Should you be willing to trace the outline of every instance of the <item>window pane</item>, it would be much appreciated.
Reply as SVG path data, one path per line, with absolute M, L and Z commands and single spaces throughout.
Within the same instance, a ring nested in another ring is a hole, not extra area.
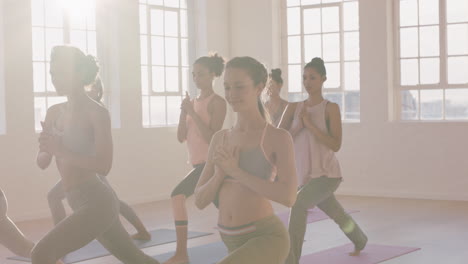
M 162 6 L 163 4 L 163 0 L 148 0 L 148 4 L 151 5 L 158 5 Z
M 39 62 L 34 62 L 33 65 L 33 70 L 34 92 L 45 92 L 46 80 L 46 70 L 45 63 Z
M 142 95 L 149 95 L 149 88 L 148 71 L 148 67 L 146 66 L 142 66 L 141 69 L 141 87 Z
M 321 32 L 321 18 L 320 9 L 316 8 L 312 8 L 314 9 L 305 9 L 303 12 L 303 18 L 304 34 L 322 33 Z
M 439 59 L 437 58 L 422 58 L 420 61 L 420 83 L 423 84 L 435 84 L 439 83 L 440 77 L 439 79 L 440 72 Z
M 322 0 L 302 0 L 301 3 L 303 5 L 309 5 L 320 4 L 320 1 Z
M 400 8 L 399 6 L 400 12 L 400 26 L 414 26 L 418 24 L 418 17 L 417 0 L 400 0 Z
M 428 27 L 421 27 L 420 30 L 420 56 L 438 56 L 439 54 L 439 27 L 437 26 L 432 26 Z
M 468 15 L 467 17 L 468 11 L 468 0 L 447 0 L 447 22 L 449 23 L 462 22 L 468 22 Z
M 448 25 L 447 28 L 447 33 L 448 55 L 464 55 L 468 54 L 468 24 L 458 24 L 454 25 Z
M 296 36 L 292 37 L 288 37 L 288 62 L 291 63 L 300 63 L 301 61 L 301 40 L 299 36 Z
M 288 93 L 288 102 L 294 102 L 305 101 L 303 100 L 307 99 L 308 95 L 307 93 Z
M 147 36 L 142 35 L 141 37 L 140 35 L 140 52 L 141 58 L 140 56 L 141 61 L 141 65 L 142 64 L 146 65 L 149 64 L 148 59 L 149 59 L 148 54 L 148 48 L 147 44 L 148 40 Z
M 308 35 L 304 36 L 304 61 L 307 62 L 311 61 L 312 58 L 317 57 L 322 57 L 321 36 L 322 35 Z
M 400 73 L 401 77 L 401 85 L 415 85 L 419 84 L 419 80 L 418 78 L 419 74 L 418 61 L 417 59 L 405 59 L 401 61 Z
M 149 96 L 142 96 L 142 119 L 143 127 L 149 127 L 150 125 L 150 117 L 149 113 L 150 109 L 149 104 Z
M 63 103 L 67 101 L 67 98 L 64 96 L 51 96 L 47 97 L 47 103 L 48 107 L 50 107 L 57 104 Z
M 88 38 L 87 47 L 87 53 L 94 56 L 97 56 L 97 46 L 96 48 L 97 43 L 96 36 L 96 32 L 94 31 L 88 31 L 87 34 Z
M 157 67 L 153 66 L 152 69 L 152 90 L 155 92 L 164 92 L 165 90 L 165 74 L 164 67 Z
M 187 8 L 187 0 L 180 0 L 180 7 L 183 8 Z
M 45 2 L 45 18 L 46 26 L 51 27 L 63 27 L 63 11 L 59 2 L 59 0 L 48 0 L 46 1 Z
M 181 39 L 181 54 L 182 66 L 189 66 L 188 57 L 188 40 L 186 39 Z
M 90 9 L 89 9 L 87 17 L 87 29 L 90 30 L 96 30 L 96 12 L 95 7 L 96 3 L 95 2 L 96 0 L 91 1 L 93 2 Z
M 77 47 L 86 53 L 87 47 L 86 31 L 82 30 L 71 30 L 70 35 L 70 42 L 72 45 Z
M 359 90 L 360 88 L 360 66 L 359 62 L 346 62 L 344 67 L 345 72 L 344 73 L 345 81 L 344 86 L 345 90 Z
M 405 90 L 401 91 L 401 119 L 404 120 L 418 120 L 419 108 L 419 97 L 418 90 Z
M 468 89 L 446 89 L 445 92 L 445 115 L 446 119 L 451 120 L 468 120 Z
M 164 35 L 164 22 L 163 11 L 161 10 L 155 9 L 151 9 L 150 13 L 151 21 L 150 28 L 151 26 L 151 34 L 154 35 L 160 35 L 160 36 Z
M 322 0 L 322 2 L 323 4 L 328 3 L 335 3 L 343 1 L 341 0 Z
M 180 113 L 181 97 L 182 96 L 168 96 L 167 99 L 167 109 L 168 117 L 167 124 L 170 125 L 178 124 L 179 120 Z
M 344 28 L 345 31 L 358 30 L 359 28 L 359 9 L 358 2 L 351 2 L 347 3 L 343 3 L 343 12 L 344 20 L 343 24 Z
M 296 6 L 300 5 L 300 0 L 287 0 L 286 3 L 287 1 L 287 6 Z
M 302 90 L 302 79 L 301 66 L 299 65 L 289 65 L 288 68 L 288 86 L 289 92 L 301 92 Z
M 178 27 L 179 23 L 178 18 L 178 13 L 173 11 L 165 11 L 165 19 L 164 23 L 165 27 L 165 32 L 164 32 L 166 36 L 178 37 Z
M 359 60 L 360 56 L 359 51 L 360 53 L 359 46 L 359 32 L 352 32 L 348 33 L 344 33 L 344 59 L 347 60 Z
M 31 0 L 31 15 L 32 25 L 35 26 L 44 26 L 44 0 Z
M 35 130 L 38 131 L 42 131 L 42 127 L 40 122 L 45 120 L 45 116 L 47 111 L 46 100 L 45 102 L 45 97 L 35 97 L 34 100 L 34 104 L 35 124 Z
M 324 7 L 326 8 L 322 8 L 322 32 L 338 32 L 339 30 L 339 24 L 340 20 L 339 15 L 339 8 L 337 7 Z
M 468 83 L 468 56 L 464 56 L 466 57 L 449 57 L 448 60 L 448 80 L 450 84 L 461 84 Z
M 420 25 L 437 24 L 439 24 L 439 0 L 419 0 L 419 21 Z
M 166 70 L 166 91 L 171 92 L 175 92 L 180 91 L 179 88 L 179 69 L 175 67 L 167 67 Z
M 339 88 L 340 86 L 340 63 L 325 63 L 325 64 L 327 71 L 327 80 L 324 84 L 324 88 Z
M 140 5 L 139 8 L 139 15 L 140 33 L 143 34 L 147 34 L 147 6 L 145 5 Z
M 32 38 L 33 47 L 33 51 L 32 49 L 33 55 L 33 60 L 36 61 L 45 61 L 46 57 L 45 56 L 45 52 L 44 48 L 45 46 L 44 29 L 35 27 L 33 27 L 32 30 L 32 34 L 33 40 Z
M 326 34 L 322 35 L 323 37 L 323 59 L 326 61 L 339 61 L 340 59 L 340 38 L 338 33 L 334 34 Z
M 188 31 L 187 26 L 188 28 L 187 19 L 187 11 L 185 10 L 181 10 L 180 13 L 180 23 L 181 33 L 181 37 L 188 37 Z
M 300 9 L 298 8 L 288 8 L 287 11 L 287 30 L 288 35 L 293 35 L 300 34 Z
M 442 119 L 443 115 L 443 105 L 442 101 L 443 95 L 443 90 L 420 90 L 421 112 L 421 120 L 438 120 Z
M 164 5 L 168 7 L 170 7 L 179 8 L 179 0 L 164 0 Z
M 46 57 L 48 61 L 50 58 L 50 54 L 53 47 L 59 45 L 63 45 L 64 42 L 63 37 L 63 31 L 60 29 L 46 29 L 46 52 L 47 56 Z
M 341 114 L 343 113 L 343 93 L 324 93 L 324 98 L 331 102 L 338 104 Z
M 46 63 L 46 90 L 49 92 L 56 92 L 55 88 L 52 82 L 50 72 L 50 63 Z
M 166 56 L 165 60 L 165 64 L 171 66 L 179 66 L 179 43 L 177 38 L 165 38 L 165 56 Z
M 163 96 L 151 96 L 150 99 L 150 112 L 151 126 L 159 126 L 166 125 L 166 106 L 165 97 Z
M 185 92 L 188 91 L 189 74 L 189 68 L 182 67 L 182 89 L 184 96 L 185 94 Z
M 418 29 L 416 28 L 404 28 L 400 29 L 400 54 L 401 58 L 416 57 L 418 57 Z
M 75 15 L 68 16 L 71 30 L 72 29 L 77 29 L 86 30 L 87 28 L 87 19 L 86 14 L 82 14 L 78 15 L 79 14 L 73 14 Z
M 344 115 L 344 119 L 349 120 L 355 121 L 359 121 L 360 119 L 360 93 L 361 92 L 358 91 L 354 92 L 346 92 L 345 95 L 345 104 Z
M 152 65 L 164 65 L 165 58 L 164 45 L 164 41 L 163 37 L 153 37 L 155 36 L 151 37 L 151 49 L 152 57 L 151 55 L 152 61 Z

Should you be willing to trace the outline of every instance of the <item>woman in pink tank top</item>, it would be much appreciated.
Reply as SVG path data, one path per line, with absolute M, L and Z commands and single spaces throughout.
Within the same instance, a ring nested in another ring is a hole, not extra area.
M 175 255 L 164 264 L 182 264 L 189 263 L 187 248 L 188 224 L 188 220 L 187 211 L 185 205 L 185 200 L 193 194 L 207 159 L 209 145 L 212 137 L 216 132 L 222 128 L 226 114 L 226 104 L 225 100 L 214 92 L 213 87 L 213 82 L 215 78 L 222 75 L 224 68 L 224 59 L 216 54 L 201 57 L 196 60 L 193 66 L 193 79 L 198 89 L 200 89 L 200 95 L 192 101 L 187 93 L 182 103 L 177 135 L 179 142 L 186 142 L 188 147 L 189 161 L 193 168 L 183 180 L 176 186 L 171 195 L 176 230 L 177 242 Z
M 299 189 L 296 202 L 291 211 L 289 225 L 289 231 L 291 242 L 291 248 L 286 264 L 299 264 L 304 236 L 306 230 L 307 210 L 317 206 L 336 222 L 349 239 L 355 244 L 355 250 L 349 255 L 358 255 L 364 248 L 367 242 L 367 237 L 356 223 L 344 210 L 335 197 L 334 193 L 342 181 L 339 163 L 334 153 L 340 150 L 342 139 L 342 132 L 340 112 L 339 106 L 324 99 L 322 93 L 323 83 L 327 80 L 325 64 L 321 58 L 315 58 L 304 67 L 303 83 L 309 97 L 306 101 L 290 104 L 287 107 L 279 126 L 289 131 L 293 137 L 297 172 L 299 180 Z

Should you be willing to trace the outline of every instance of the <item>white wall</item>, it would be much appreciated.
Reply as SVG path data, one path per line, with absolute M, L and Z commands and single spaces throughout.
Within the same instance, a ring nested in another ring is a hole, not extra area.
M 389 121 L 389 106 L 391 102 L 391 53 L 391 36 L 387 33 L 389 7 L 387 1 L 361 0 L 361 124 L 344 124 L 344 143 L 339 155 L 343 169 L 345 181 L 339 190 L 341 194 L 468 200 L 466 189 L 468 185 L 467 169 L 464 162 L 468 154 L 468 140 L 464 140 L 468 127 L 468 123 L 405 123 Z M 176 128 L 141 129 L 141 110 L 138 49 L 138 11 L 134 0 L 114 0 L 112 12 L 117 14 L 118 20 L 115 47 L 120 53 L 114 58 L 120 91 L 120 113 L 121 129 L 114 129 L 115 158 L 110 180 L 122 199 L 132 203 L 168 198 L 171 190 L 190 168 L 185 162 L 187 157 L 185 145 L 176 143 Z M 17 220 L 49 215 L 45 194 L 59 177 L 54 167 L 44 171 L 37 169 L 34 162 L 37 149 L 37 136 L 34 132 L 31 53 L 31 33 L 28 0 L 5 0 L 2 16 L 5 26 L 5 77 L 6 111 L 8 131 L 6 135 L 0 135 L 0 185 L 7 195 L 10 205 L 10 215 Z M 202 38 L 196 40 L 197 56 L 204 55 L 207 51 L 214 50 L 227 57 L 246 55 L 254 56 L 271 67 L 281 66 L 280 38 L 281 33 L 280 14 L 280 0 L 197 0 L 194 8 L 198 14 L 206 14 L 197 18 L 196 29 Z M 215 90 L 223 95 L 222 80 L 218 80 Z M 227 119 L 226 126 L 232 125 L 232 115 Z
M 3 16 L 1 16 L 0 19 L 0 135 L 4 133 L 5 133 L 5 112 L 3 111 L 5 102 L 4 89 L 4 43 L 3 22 Z M 4 2 L 0 1 L 0 14 L 3 14 L 3 3 Z

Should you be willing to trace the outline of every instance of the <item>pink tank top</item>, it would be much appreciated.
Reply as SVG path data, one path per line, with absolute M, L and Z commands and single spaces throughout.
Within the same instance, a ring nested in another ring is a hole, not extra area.
M 189 162 L 193 165 L 205 163 L 207 159 L 208 153 L 209 143 L 211 142 L 206 142 L 201 133 L 194 120 L 188 115 L 186 120 L 187 124 L 187 144 L 189 156 Z M 215 95 L 215 92 L 213 94 L 203 99 L 199 100 L 193 100 L 194 110 L 206 125 L 208 126 L 210 122 L 211 118 L 210 114 L 208 112 L 208 106 L 210 102 Z
M 297 173 L 300 186 L 306 183 L 308 179 L 324 176 L 332 178 L 341 178 L 341 171 L 339 163 L 335 155 L 334 151 L 324 144 L 318 141 L 310 131 L 303 127 L 301 129 L 302 123 L 299 119 L 299 115 L 304 107 L 305 107 L 309 117 L 313 123 L 324 133 L 328 133 L 325 115 L 326 115 L 325 110 L 328 103 L 327 99 L 322 101 L 322 102 L 312 107 L 306 107 L 303 101 L 297 104 L 291 129 L 298 129 L 299 131 L 294 138 L 294 145 Z

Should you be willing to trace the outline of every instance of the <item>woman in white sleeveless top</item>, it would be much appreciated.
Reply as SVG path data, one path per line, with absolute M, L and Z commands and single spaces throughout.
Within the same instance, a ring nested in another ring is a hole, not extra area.
M 291 248 L 286 264 L 299 264 L 304 236 L 306 229 L 307 209 L 317 206 L 336 222 L 346 235 L 355 244 L 355 251 L 349 254 L 357 256 L 367 243 L 367 237 L 356 223 L 344 210 L 335 197 L 334 193 L 342 180 L 339 163 L 334 153 L 341 148 L 342 136 L 341 118 L 339 106 L 324 99 L 322 93 L 323 84 L 326 80 L 326 71 L 323 60 L 319 58 L 315 58 L 304 67 L 303 82 L 304 86 L 309 95 L 308 99 L 302 102 L 289 104 L 280 123 L 280 127 L 289 131 L 293 135 L 297 173 L 299 180 L 299 189 L 296 202 L 291 211 L 289 226 L 289 231 L 291 242 Z

